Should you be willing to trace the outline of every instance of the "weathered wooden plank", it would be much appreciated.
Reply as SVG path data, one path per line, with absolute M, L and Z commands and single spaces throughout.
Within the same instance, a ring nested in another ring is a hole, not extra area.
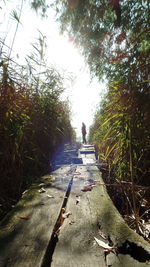
M 150 247 L 147 242 L 137 235 L 126 225 L 110 199 L 106 191 L 105 186 L 101 186 L 103 183 L 99 170 L 94 166 L 95 156 L 93 152 L 94 148 L 87 145 L 82 148 L 81 156 L 84 164 L 77 167 L 73 166 L 62 167 L 52 173 L 53 179 L 51 186 L 46 188 L 46 192 L 39 194 L 37 186 L 24 195 L 22 199 L 11 213 L 0 225 L 0 267 L 7 267 L 11 266 L 16 267 L 27 267 L 29 266 L 46 267 L 50 266 L 55 267 L 83 267 L 81 266 L 91 267 L 106 266 L 104 259 L 103 249 L 99 247 L 94 241 L 94 237 L 100 238 L 99 230 L 108 235 L 115 245 L 120 246 L 128 241 L 128 246 L 135 244 L 134 248 L 138 255 L 142 248 L 148 251 Z M 49 249 L 49 244 L 53 242 L 53 231 L 56 226 L 62 210 L 62 204 L 66 197 L 66 190 L 68 183 L 72 176 L 74 177 L 71 195 L 67 197 L 68 201 L 66 211 L 72 212 L 70 216 L 64 220 L 62 220 L 62 224 L 52 259 L 52 263 L 48 260 L 51 259 L 46 253 L 53 253 Z M 148 263 L 139 261 L 136 257 L 131 257 L 130 253 L 124 255 L 120 253 L 118 257 L 111 253 L 107 257 L 107 266 L 111 266 L 115 267 L 126 266 L 141 267 L 148 266 Z M 49 177 L 45 176 L 42 180 L 49 185 Z M 18 216 L 29 216 L 29 220 L 22 220 Z M 86 153 L 87 149 L 89 153 Z
M 95 155 L 95 151 L 94 146 L 88 145 L 84 145 L 79 151 L 79 156 L 82 158 L 83 164 L 87 165 L 85 164 L 94 164 L 96 160 Z
M 86 166 L 77 166 L 77 173 L 74 177 L 73 187 L 68 202 L 67 207 L 67 211 L 72 214 L 65 220 L 60 232 L 59 239 L 57 246 L 54 253 L 51 266 L 54 267 L 62 266 L 63 267 L 79 267 L 84 266 L 93 267 L 106 266 L 105 263 L 104 258 L 102 254 L 102 250 L 95 245 L 94 238 L 98 233 L 97 214 L 93 213 L 93 212 L 89 204 L 88 193 L 80 191 L 88 184 L 89 184 L 88 179 L 92 179 L 91 175 Z
M 127 267 L 127 266 L 144 267 L 149 265 L 144 258 L 143 251 L 150 251 L 150 247 L 147 242 L 128 227 L 114 206 L 107 193 L 105 187 L 97 184 L 103 184 L 102 178 L 96 166 L 79 166 L 76 171 L 80 173 L 77 178 L 75 175 L 72 191 L 67 206 L 67 211 L 73 213 L 65 221 L 60 232 L 58 243 L 54 253 L 51 266 L 56 267 L 60 266 L 65 267 L 88 266 L 86 267 L 99 266 L 106 266 L 103 249 L 99 247 L 94 241 L 95 235 L 98 239 L 102 239 L 98 231 L 102 231 L 107 237 L 109 236 L 113 243 L 119 247 L 125 244 L 125 242 L 129 242 L 128 246 L 135 244 L 134 253 L 137 254 L 141 253 L 141 258 L 137 260 L 138 256 L 128 254 L 126 255 L 120 254 L 117 256 L 111 252 L 107 257 L 107 266 L 120 267 L 122 266 Z M 96 181 L 96 186 L 91 191 L 83 192 L 81 190 L 87 183 L 88 179 Z M 80 201 L 76 206 L 76 199 L 80 195 Z
M 70 166 L 59 169 L 52 174 L 55 184 L 52 183 L 51 187 L 45 188 L 46 192 L 40 193 L 37 191 L 41 188 L 37 187 L 29 190 L 18 203 L 8 216 L 4 219 L 0 225 L 0 267 L 8 266 L 19 267 L 37 266 L 41 266 L 45 251 L 53 230 L 54 225 L 57 219 L 62 203 L 65 191 L 68 183 L 69 177 L 69 172 Z M 21 216 L 29 216 L 29 219 L 27 220 L 19 218 Z M 48 182 L 48 176 L 44 178 L 47 184 Z
M 150 253 L 150 245 L 140 236 L 130 229 L 121 216 L 115 207 L 108 195 L 105 186 L 98 186 L 98 182 L 101 183 L 103 182 L 98 171 L 96 167 L 90 165 L 89 170 L 92 175 L 93 179 L 97 181 L 97 186 L 93 188 L 92 192 L 88 194 L 89 204 L 93 213 L 97 214 L 97 221 L 101 231 L 107 236 L 111 239 L 114 245 L 120 248 L 126 244 L 129 249 L 127 255 L 122 255 L 124 254 L 119 253 L 118 257 L 111 253 L 107 257 L 107 265 L 110 265 L 114 267 L 125 266 L 134 267 L 132 266 L 139 267 L 144 267 L 150 265 L 150 263 L 146 262 L 146 258 L 150 258 L 147 253 Z M 133 253 L 131 253 L 133 244 L 134 249 Z M 122 253 L 126 253 L 123 250 Z M 138 258 L 139 255 L 139 260 Z

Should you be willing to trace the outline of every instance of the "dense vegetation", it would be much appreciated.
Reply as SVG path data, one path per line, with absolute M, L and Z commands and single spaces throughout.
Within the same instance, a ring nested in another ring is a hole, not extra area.
M 150 197 L 149 190 L 150 160 L 150 84 L 149 75 L 150 43 L 149 30 L 150 32 L 149 0 L 109 0 L 54 0 L 52 5 L 56 11 L 56 15 L 62 32 L 67 31 L 71 40 L 80 48 L 88 63 L 91 71 L 91 75 L 95 76 L 108 82 L 107 94 L 105 95 L 96 112 L 93 124 L 90 131 L 90 142 L 94 143 L 98 151 L 100 160 L 107 168 L 109 181 L 116 185 L 113 187 L 114 195 L 118 197 L 124 214 L 132 215 L 131 224 L 136 226 L 137 231 L 142 232 L 141 218 L 146 221 L 148 212 L 148 205 Z M 11 60 L 3 55 L 1 62 L 1 103 L 0 107 L 1 113 L 1 171 L 3 191 L 13 198 L 16 190 L 19 195 L 22 186 L 28 182 L 24 177 L 32 175 L 31 170 L 38 174 L 43 171 L 43 167 L 49 160 L 52 152 L 58 144 L 71 137 L 73 132 L 70 123 L 67 104 L 59 100 L 62 90 L 62 78 L 55 70 L 45 67 L 43 51 L 44 38 L 40 36 L 40 47 L 34 46 L 39 57 L 29 55 L 26 66 L 14 66 Z M 28 1 L 35 10 L 40 10 L 43 16 L 48 10 L 46 0 Z
M 5 43 L 1 38 L 0 82 L 0 172 L 1 176 L 0 183 L 0 217 L 4 215 L 8 210 L 14 204 L 21 194 L 31 183 L 35 183 L 37 177 L 50 171 L 53 154 L 58 147 L 74 138 L 74 131 L 71 125 L 70 110 L 68 102 L 61 97 L 65 89 L 65 78 L 60 75 L 57 70 L 47 65 L 45 57 L 45 48 L 46 50 L 45 37 L 39 32 L 39 38 L 35 44 L 33 44 L 31 54 L 26 59 L 26 64 L 20 65 L 13 60 L 11 55 L 12 47 L 6 54 Z
M 124 196 L 126 212 L 134 214 L 132 218 L 136 223 L 136 227 L 139 232 L 140 216 L 146 213 L 149 197 L 149 192 L 148 190 L 150 170 L 150 110 L 149 106 L 150 102 L 150 82 L 149 78 L 150 40 L 149 33 L 150 29 L 149 24 L 149 0 L 128 1 L 122 0 L 113 0 L 109 1 L 103 0 L 73 0 L 59 1 L 55 1 L 57 15 L 62 31 L 67 31 L 70 37 L 81 49 L 89 65 L 92 75 L 96 75 L 99 79 L 103 78 L 108 81 L 108 89 L 106 94 L 96 113 L 94 121 L 90 131 L 90 141 L 95 144 L 99 152 L 99 158 L 106 164 L 109 171 L 109 178 L 118 183 L 118 185 L 115 189 L 115 196 L 118 189 Z M 119 185 L 126 184 L 122 187 Z

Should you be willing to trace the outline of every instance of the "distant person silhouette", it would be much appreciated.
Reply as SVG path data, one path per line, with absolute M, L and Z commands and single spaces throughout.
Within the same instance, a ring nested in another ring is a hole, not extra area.
M 86 126 L 83 122 L 82 125 L 82 129 L 81 127 L 82 133 L 83 144 L 86 144 L 86 132 L 87 134 L 86 130 Z

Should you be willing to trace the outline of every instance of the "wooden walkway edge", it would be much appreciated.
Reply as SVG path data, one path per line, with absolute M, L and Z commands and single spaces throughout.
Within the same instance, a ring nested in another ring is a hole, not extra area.
M 114 206 L 107 193 L 105 186 L 102 186 L 103 182 L 101 174 L 96 166 L 94 150 L 93 146 L 86 145 L 79 151 L 78 158 L 80 159 L 79 164 L 64 164 L 52 173 L 47 175 L 42 178 L 43 183 L 32 187 L 27 193 L 25 193 L 14 209 L 4 219 L 0 225 L 0 267 L 29 267 L 33 266 L 38 267 L 46 267 L 50 266 L 55 267 L 101 267 L 105 266 L 122 267 L 142 267 L 150 266 L 150 245 L 141 237 L 128 227 Z M 109 253 L 105 259 L 104 250 L 95 242 L 95 237 L 100 240 L 120 248 L 119 254 Z M 105 234 L 106 240 L 101 237 Z

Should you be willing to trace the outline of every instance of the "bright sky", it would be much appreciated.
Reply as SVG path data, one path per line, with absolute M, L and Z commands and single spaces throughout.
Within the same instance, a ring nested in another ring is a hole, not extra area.
M 105 84 L 100 84 L 95 77 L 91 82 L 89 70 L 84 61 L 84 59 L 79 52 L 72 42 L 70 42 L 67 36 L 63 36 L 59 34 L 59 27 L 55 20 L 53 11 L 48 11 L 48 18 L 42 19 L 36 16 L 35 12 L 31 11 L 29 7 L 24 6 L 22 15 L 21 16 L 21 24 L 19 26 L 13 48 L 13 57 L 17 62 L 16 54 L 18 54 L 22 63 L 24 56 L 30 53 L 31 49 L 31 43 L 34 43 L 39 36 L 38 30 L 42 31 L 42 34 L 46 36 L 47 40 L 47 50 L 48 62 L 58 68 L 63 69 L 72 73 L 74 77 L 74 82 L 68 86 L 68 88 L 65 94 L 70 100 L 72 108 L 72 125 L 76 130 L 77 136 L 81 136 L 81 125 L 83 121 L 86 125 L 88 130 L 90 125 L 92 124 L 93 116 L 97 105 L 100 101 L 101 97 L 106 89 L 105 88 Z M 0 10 L 0 26 L 1 38 L 7 35 L 5 42 L 7 45 L 11 46 L 13 36 L 15 31 L 16 23 L 9 14 L 14 8 L 17 12 L 16 4 L 16 0 L 10 0 L 6 7 Z M 18 8 L 20 7 L 21 1 L 17 1 L 19 2 Z

